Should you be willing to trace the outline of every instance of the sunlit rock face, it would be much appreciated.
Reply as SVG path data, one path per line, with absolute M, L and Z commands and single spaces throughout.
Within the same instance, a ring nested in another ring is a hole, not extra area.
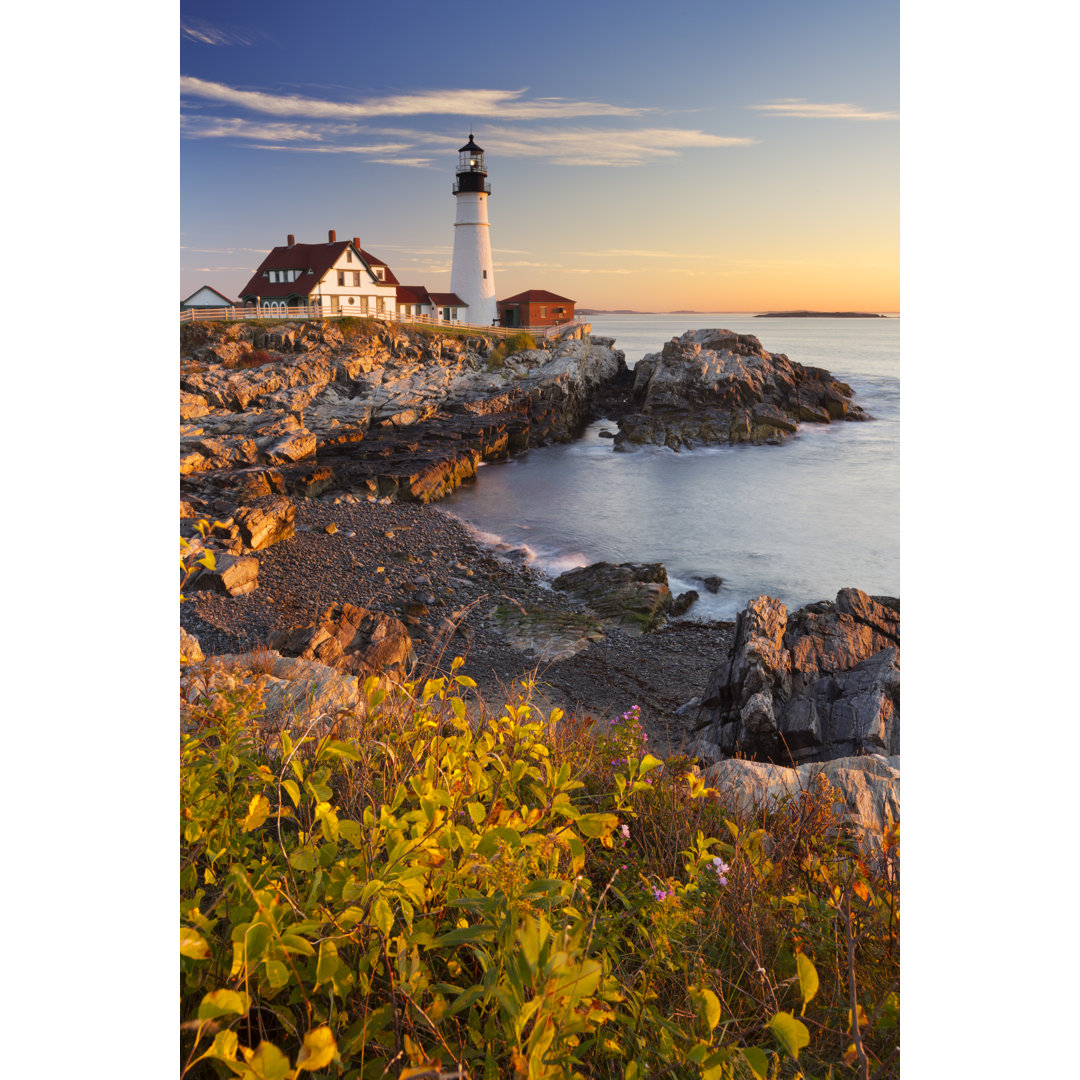
M 826 760 L 862 754 L 899 755 L 900 721 L 899 599 L 870 596 L 856 589 L 842 589 L 834 602 L 811 604 L 789 616 L 784 604 L 768 596 L 757 597 L 738 615 L 731 649 L 714 671 L 702 697 L 690 750 L 705 760 L 716 760 L 737 754 L 783 764 Z
M 781 443 L 797 431 L 800 422 L 829 423 L 834 420 L 863 420 L 871 418 L 858 406 L 851 403 L 853 390 L 821 368 L 804 367 L 781 354 L 769 354 L 757 337 L 719 329 L 692 330 L 666 343 L 660 352 L 646 355 L 635 366 L 634 399 L 638 409 L 620 420 L 614 448 L 628 450 L 639 444 L 665 445 L 676 450 L 702 445 L 732 443 Z
M 574 439 L 591 418 L 595 396 L 616 378 L 629 379 L 624 357 L 609 338 L 591 337 L 579 326 L 568 339 L 543 342 L 541 347 L 504 355 L 495 336 L 453 337 L 372 322 L 358 329 L 327 322 L 286 324 L 269 331 L 242 325 L 186 324 L 181 327 L 181 419 L 180 464 L 182 495 L 200 513 L 228 514 L 232 497 L 256 498 L 252 484 L 274 493 L 310 498 L 333 492 L 424 503 L 440 499 L 473 476 L 480 461 L 501 459 L 530 447 Z

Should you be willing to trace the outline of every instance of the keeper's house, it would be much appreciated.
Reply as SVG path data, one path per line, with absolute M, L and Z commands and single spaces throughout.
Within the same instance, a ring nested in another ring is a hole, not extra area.
M 468 305 L 454 293 L 429 293 L 424 286 L 415 285 L 411 286 L 398 286 L 396 295 L 398 311 L 402 317 L 418 316 L 437 322 L 450 323 L 458 323 L 467 319 Z
M 237 306 L 235 301 L 225 296 L 209 285 L 205 285 L 180 303 L 180 311 L 191 310 L 225 308 Z
M 287 307 L 307 306 L 309 315 L 391 315 L 396 312 L 398 280 L 386 264 L 361 248 L 358 237 L 348 241 L 337 241 L 335 231 L 329 230 L 327 243 L 298 244 L 290 233 L 286 245 L 273 248 L 241 291 L 240 298 L 245 305 L 254 305 L 268 314 L 284 314 Z
M 575 317 L 575 301 L 544 290 L 531 289 L 497 302 L 500 325 L 507 327 L 529 326 L 534 327 L 559 325 L 573 321 Z

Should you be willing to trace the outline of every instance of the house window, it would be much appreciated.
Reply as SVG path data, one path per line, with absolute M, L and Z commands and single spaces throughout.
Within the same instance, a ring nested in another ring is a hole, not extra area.
M 348 303 L 352 305 L 355 301 L 353 296 L 349 296 L 348 299 Z
M 546 306 L 540 306 L 540 318 L 545 318 L 547 314 L 547 310 Z
M 378 297 L 376 300 L 376 311 L 382 313 L 385 309 L 385 301 L 383 297 Z
M 337 282 L 339 286 L 345 286 L 345 271 L 339 270 L 337 273 Z
M 361 307 L 361 314 L 368 314 L 368 297 L 363 295 L 360 299 Z
M 376 278 L 381 281 L 384 280 L 385 269 L 382 267 L 374 267 Z
M 347 261 L 352 263 L 352 251 L 349 247 L 346 252 L 347 256 Z
M 356 271 L 352 275 L 352 284 L 357 287 L 359 287 L 361 283 L 360 278 L 360 272 Z
M 488 274 L 487 269 L 483 270 L 483 279 L 487 279 Z

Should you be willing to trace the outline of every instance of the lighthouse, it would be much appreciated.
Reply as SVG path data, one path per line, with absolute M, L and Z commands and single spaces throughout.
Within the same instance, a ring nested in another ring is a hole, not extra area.
M 453 191 L 456 201 L 456 213 L 451 283 L 451 291 L 468 304 L 466 317 L 469 324 L 490 325 L 496 321 L 497 312 L 487 209 L 487 199 L 491 192 L 484 165 L 484 152 L 475 142 L 470 131 L 469 140 L 459 151 L 458 169 Z

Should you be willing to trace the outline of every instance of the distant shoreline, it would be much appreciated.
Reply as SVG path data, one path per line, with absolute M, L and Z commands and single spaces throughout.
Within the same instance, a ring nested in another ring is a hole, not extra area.
M 767 312 L 758 314 L 752 317 L 761 318 L 809 318 L 813 317 L 826 318 L 890 318 L 886 315 L 875 313 L 853 312 L 826 312 L 803 310 L 793 311 Z

